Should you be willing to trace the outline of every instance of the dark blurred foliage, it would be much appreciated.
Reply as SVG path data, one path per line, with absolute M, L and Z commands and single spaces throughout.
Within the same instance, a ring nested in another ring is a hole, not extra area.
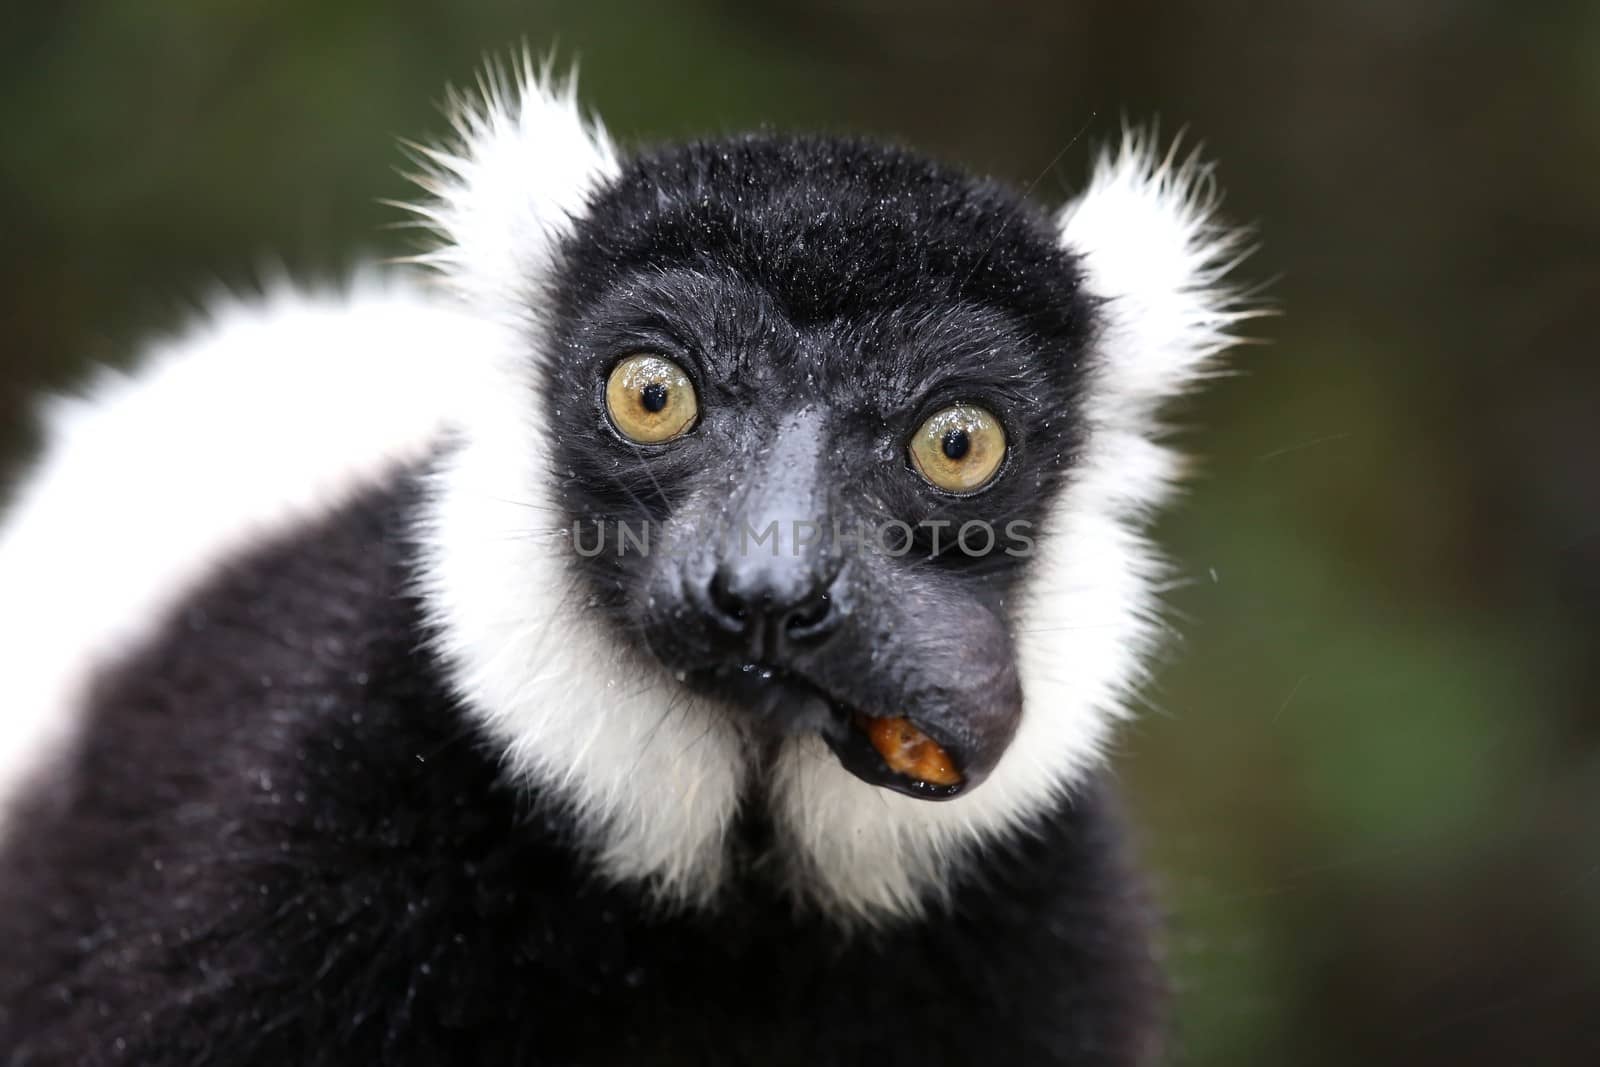
M 584 95 L 627 143 L 765 124 L 886 133 L 1062 200 L 1125 115 L 1204 136 L 1237 219 L 1256 226 L 1263 250 L 1247 266 L 1285 313 L 1253 328 L 1268 344 L 1239 350 L 1229 376 L 1181 413 L 1200 477 L 1164 533 L 1189 580 L 1173 594 L 1185 639 L 1119 758 L 1170 915 L 1183 1064 L 1600 1064 L 1600 370 L 1595 341 L 1600 280 L 1600 5 L 1364 0 L 1339 4 L 960 3 L 893 0 L 580 4 L 575 2 L 69 0 L 11 6 L 0 44 L 0 358 L 0 426 L 8 456 L 27 441 L 24 394 L 73 382 L 88 362 L 123 360 L 137 338 L 174 326 L 218 282 L 240 287 L 273 270 L 334 277 L 358 255 L 409 250 L 382 198 L 408 195 L 394 137 L 440 135 L 442 86 L 470 82 L 483 56 L 520 41 L 582 60 Z

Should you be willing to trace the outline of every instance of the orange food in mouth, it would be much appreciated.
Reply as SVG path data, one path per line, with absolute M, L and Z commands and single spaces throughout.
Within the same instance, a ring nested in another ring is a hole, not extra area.
M 960 785 L 963 778 L 944 749 L 904 717 L 876 718 L 857 714 L 855 723 L 866 735 L 873 747 L 891 770 L 908 778 L 946 787 Z

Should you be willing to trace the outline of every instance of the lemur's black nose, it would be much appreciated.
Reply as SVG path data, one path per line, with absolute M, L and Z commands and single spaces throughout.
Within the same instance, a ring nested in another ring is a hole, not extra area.
M 799 647 L 821 644 L 836 630 L 843 613 L 833 590 L 833 576 L 809 575 L 802 577 L 793 571 L 759 567 L 737 567 L 724 564 L 716 569 L 707 588 L 706 609 L 716 626 L 728 639 L 759 656 L 777 658 Z

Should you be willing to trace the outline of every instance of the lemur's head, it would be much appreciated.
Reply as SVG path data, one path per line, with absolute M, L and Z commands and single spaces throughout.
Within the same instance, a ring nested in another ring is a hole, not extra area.
M 940 168 L 908 153 L 855 143 L 758 137 L 697 145 L 639 157 L 597 194 L 564 243 L 539 375 L 557 503 L 575 526 L 587 588 L 623 640 L 638 644 L 697 691 L 722 699 L 756 745 L 811 731 L 830 741 L 847 770 L 917 797 L 952 798 L 978 785 L 1006 752 L 1023 709 L 1012 608 L 1028 573 L 1034 533 L 1048 538 L 1046 512 L 1084 437 L 1080 399 L 1092 313 L 1074 257 L 1059 245 L 1048 218 L 1005 189 Z M 871 744 L 869 732 L 912 736 L 935 763 L 920 776 Z
M 461 111 L 459 150 L 431 153 L 433 202 L 420 207 L 446 238 L 431 260 L 504 338 L 459 447 L 445 459 L 428 525 L 427 593 L 442 647 L 464 701 L 504 744 L 512 767 L 576 810 L 606 875 L 644 881 L 674 900 L 714 899 L 738 811 L 771 821 L 779 866 L 799 895 L 866 919 L 915 909 L 975 844 L 1046 814 L 1098 758 L 1152 642 L 1152 560 L 1138 527 L 1166 490 L 1173 459 L 1154 441 L 1156 405 L 1195 379 L 1237 315 L 1217 283 L 1230 242 L 1195 196 L 1204 172 L 1155 157 L 1137 137 L 1101 163 L 1087 193 L 1054 216 L 998 183 L 972 178 L 902 150 L 834 139 L 747 137 L 650 152 L 623 162 L 572 101 L 525 70 L 522 80 Z

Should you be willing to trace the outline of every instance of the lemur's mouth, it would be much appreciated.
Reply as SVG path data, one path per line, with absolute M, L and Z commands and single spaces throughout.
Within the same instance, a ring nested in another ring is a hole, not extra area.
M 820 734 L 846 770 L 868 783 L 920 799 L 945 800 L 959 795 L 969 783 L 956 749 L 932 736 L 911 716 L 876 716 L 838 699 L 807 678 L 787 670 L 760 662 L 709 671 L 703 681 L 749 711 L 773 735 Z
M 959 795 L 967 780 L 946 746 L 940 744 L 906 717 L 875 717 L 834 704 L 835 714 L 848 718 L 848 728 L 824 734 L 825 738 L 844 768 L 870 784 L 879 785 L 920 799 L 943 800 Z

